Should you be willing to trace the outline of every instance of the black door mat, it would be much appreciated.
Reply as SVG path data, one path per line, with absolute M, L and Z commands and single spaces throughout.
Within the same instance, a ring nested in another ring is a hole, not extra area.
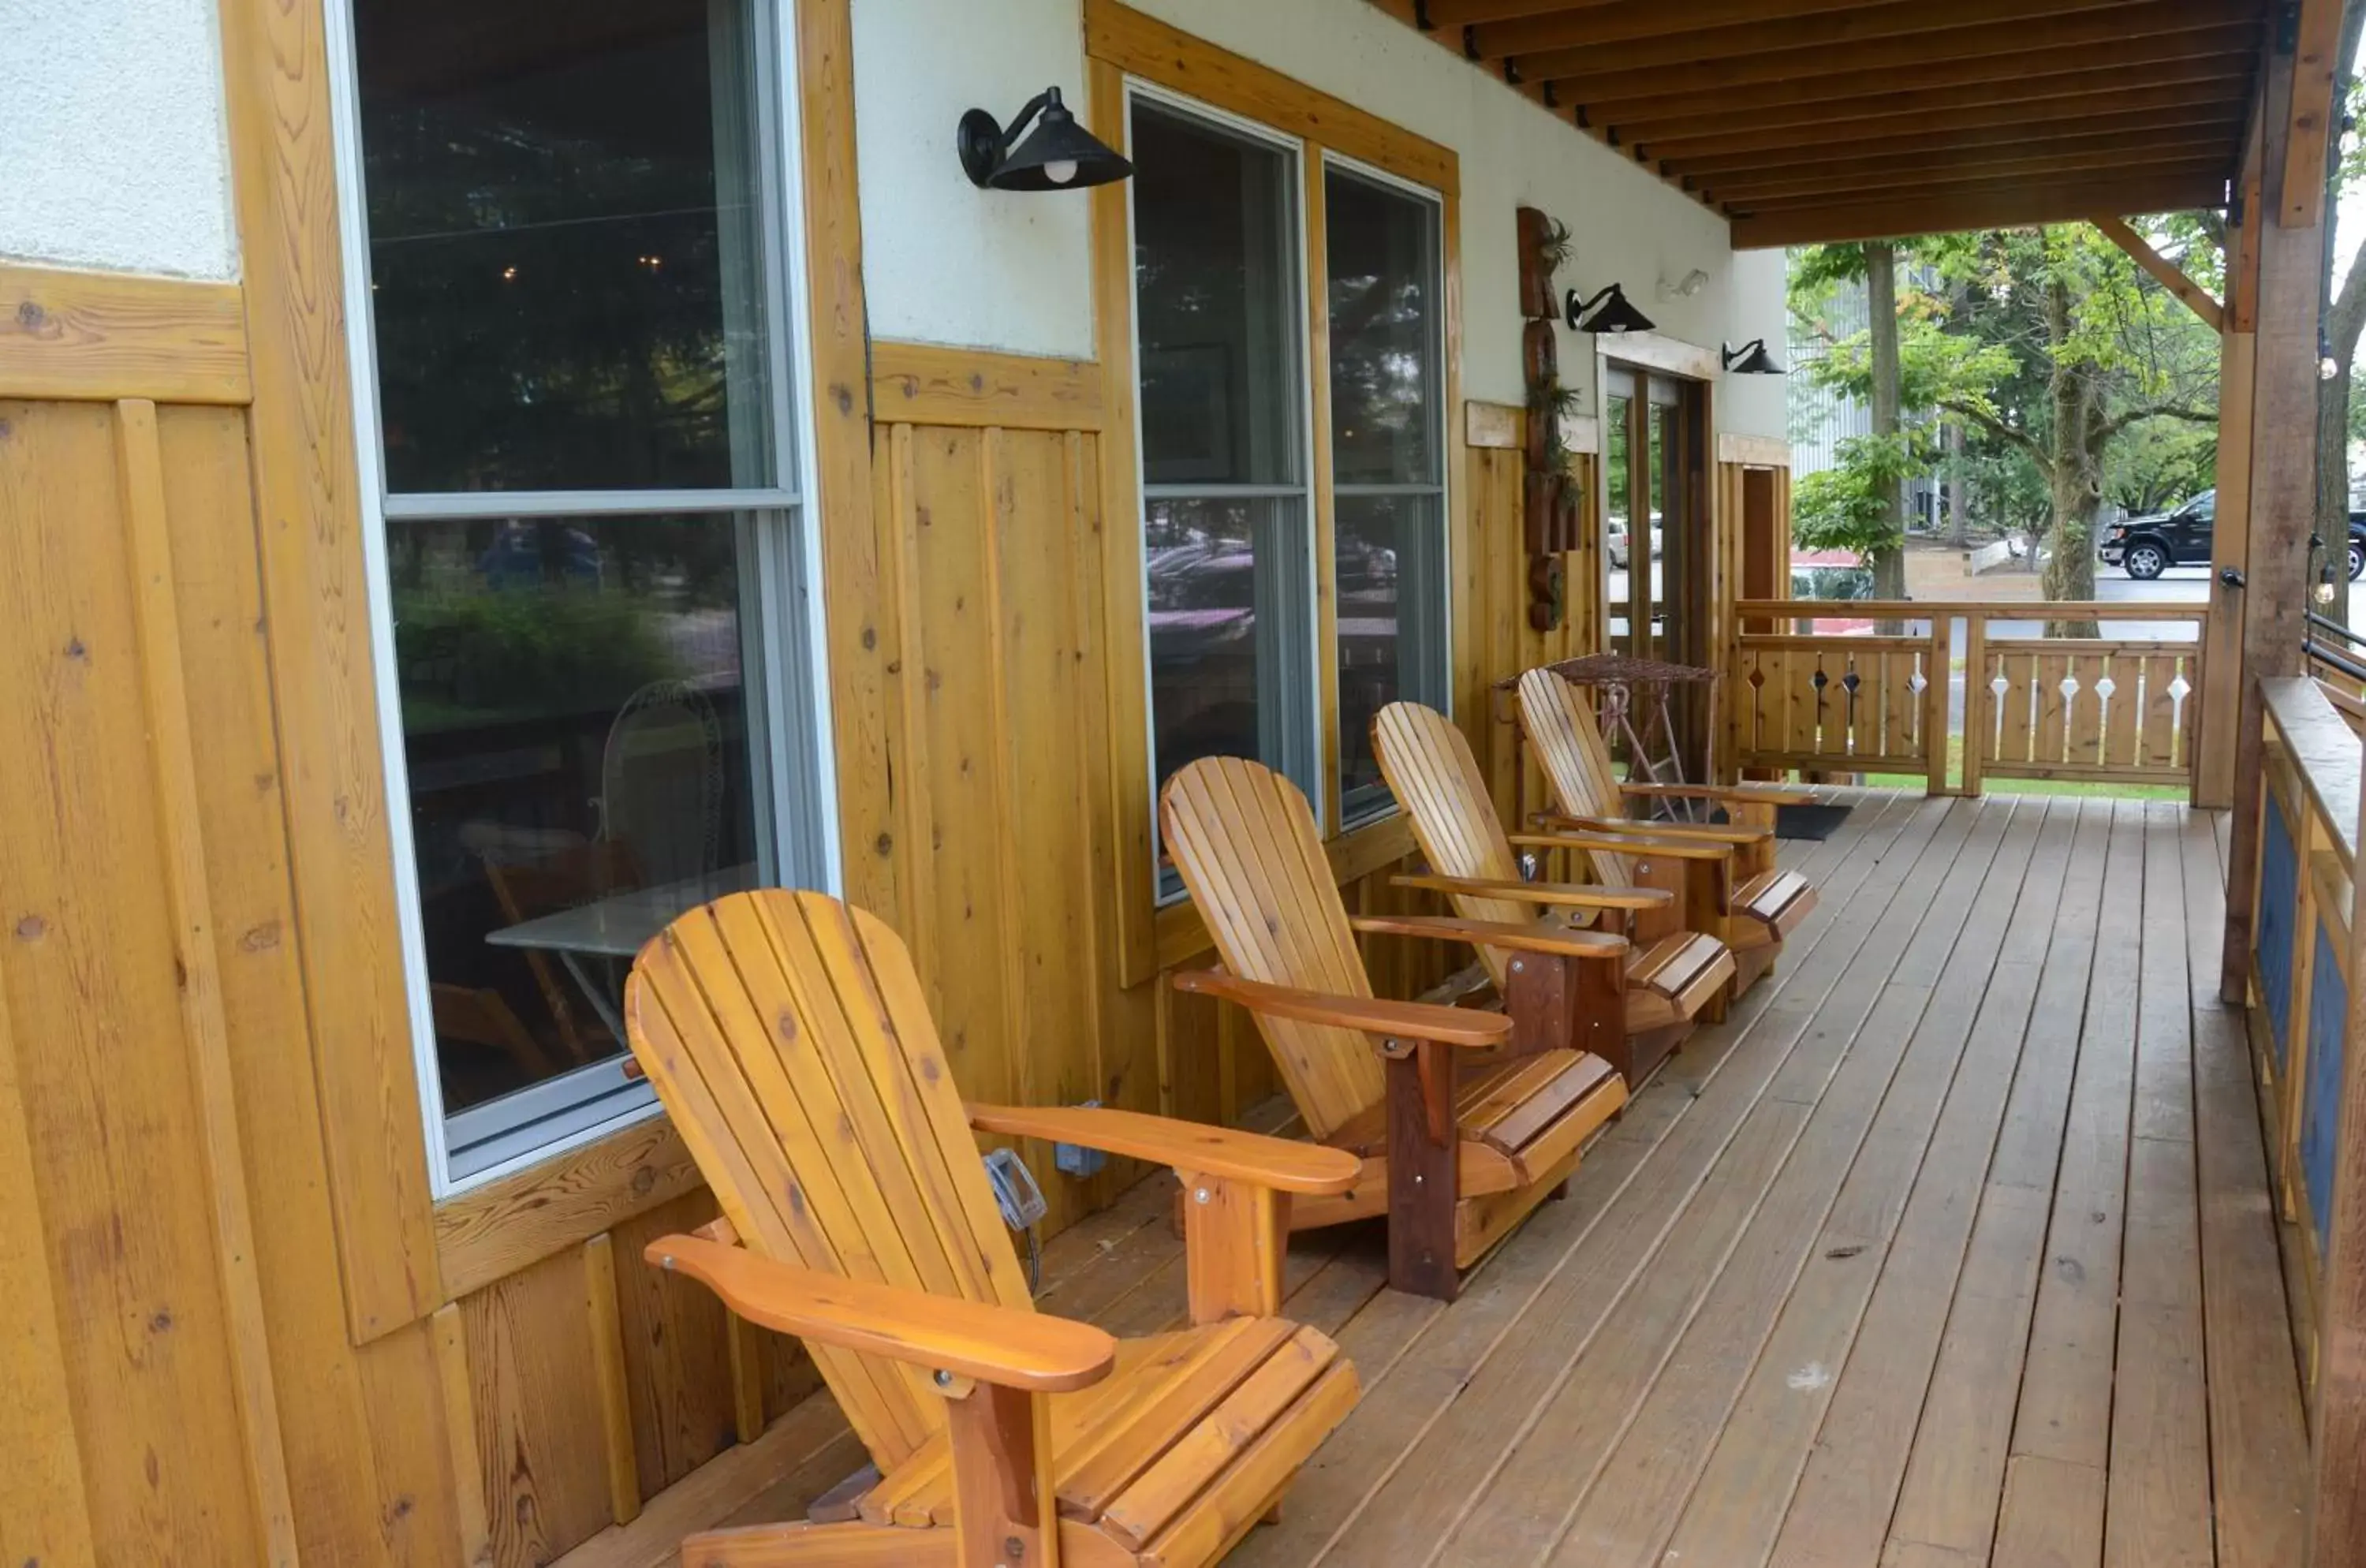
M 1778 839 L 1797 840 L 1824 840 L 1842 826 L 1853 808 L 1847 805 L 1818 804 L 1786 804 L 1777 806 L 1775 831 Z

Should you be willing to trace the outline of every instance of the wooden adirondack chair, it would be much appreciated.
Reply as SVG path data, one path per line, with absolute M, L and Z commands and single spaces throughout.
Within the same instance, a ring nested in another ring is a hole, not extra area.
M 1235 1002 L 1251 1011 L 1312 1137 L 1359 1159 L 1362 1172 L 1350 1192 L 1296 1204 L 1291 1223 L 1303 1228 L 1388 1213 L 1391 1283 L 1400 1290 L 1451 1300 L 1467 1268 L 1568 1179 L 1587 1139 L 1626 1102 L 1627 1086 L 1606 1060 L 1572 1046 L 1575 970 L 1619 966 L 1628 946 L 1619 936 L 1430 917 L 1349 918 L 1338 895 L 1307 801 L 1291 783 L 1252 761 L 1206 758 L 1177 771 L 1161 792 L 1163 836 L 1228 971 L 1177 974 L 1177 987 Z M 1494 944 L 1512 953 L 1509 1014 L 1375 998 L 1355 938 L 1358 931 Z
M 1357 1400 L 1357 1376 L 1329 1338 L 1278 1316 L 1291 1195 L 1335 1195 L 1358 1179 L 1357 1162 L 1333 1150 L 1115 1111 L 965 1108 L 957 1094 L 906 946 L 881 920 L 818 894 L 770 890 L 735 895 L 683 915 L 638 954 L 626 992 L 630 1043 L 720 1201 L 724 1217 L 697 1235 L 666 1235 L 646 1250 L 651 1263 L 700 1279 L 748 1321 L 802 1337 L 882 1476 L 845 1523 L 800 1522 L 706 1532 L 684 1541 L 684 1566 L 1074 1568 L 1212 1563 L 1274 1507 L 1295 1472 Z M 1037 1313 L 982 1168 L 974 1131 L 1087 1145 L 1176 1168 L 1183 1175 L 1191 1329 L 1121 1344 L 1096 1328 Z
M 1688 915 L 1694 929 L 1718 935 L 1735 953 L 1737 994 L 1773 968 L 1784 939 L 1817 906 L 1816 891 L 1803 876 L 1775 865 L 1774 826 L 1776 806 L 1813 800 L 1810 793 L 1771 786 L 1736 788 L 1625 783 L 1615 776 L 1607 746 L 1587 703 L 1572 684 L 1548 668 L 1526 671 L 1517 688 L 1523 731 L 1552 786 L 1560 810 L 1541 816 L 1540 824 L 1591 833 L 1695 846 L 1681 852 L 1692 886 Z M 1637 821 L 1627 814 L 1630 801 L 1692 798 L 1724 807 L 1729 826 Z M 1608 847 L 1588 852 L 1595 875 L 1606 884 L 1628 880 L 1638 855 Z M 1664 864 L 1672 852 L 1658 851 Z
M 1572 914 L 1617 925 L 1632 945 L 1619 964 L 1589 964 L 1583 976 L 1582 1027 L 1587 1045 L 1616 1065 L 1631 1087 L 1639 1087 L 1693 1029 L 1696 1018 L 1722 1000 L 1735 974 L 1733 955 L 1718 936 L 1687 926 L 1685 855 L 1699 846 L 1654 847 L 1647 858 L 1619 859 L 1622 874 L 1593 886 L 1527 881 L 1521 874 L 1514 847 L 1627 850 L 1630 840 L 1601 835 L 1506 834 L 1497 818 L 1483 777 L 1465 738 L 1445 716 L 1420 705 L 1402 702 L 1384 706 L 1372 724 L 1377 758 L 1392 792 L 1408 815 L 1430 873 L 1394 877 L 1396 884 L 1446 893 L 1467 919 L 1559 930 Z M 1510 952 L 1483 944 L 1478 953 L 1500 988 L 1510 980 Z M 1643 889 L 1658 896 L 1640 907 L 1614 901 Z

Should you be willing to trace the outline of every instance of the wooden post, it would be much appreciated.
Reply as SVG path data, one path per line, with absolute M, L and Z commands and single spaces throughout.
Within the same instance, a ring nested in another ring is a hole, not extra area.
M 1967 614 L 1964 736 L 1965 743 L 1961 795 L 1977 799 L 1982 793 L 1981 771 L 1985 745 L 1995 729 L 1989 710 L 1993 698 L 1985 681 L 1987 620 L 1980 612 Z
M 1953 793 L 1949 759 L 1953 615 L 1935 607 L 1932 615 L 1931 641 L 1925 674 L 1923 739 L 1927 769 L 1926 795 L 1933 797 Z
M 2257 280 L 2246 587 L 2219 596 L 2219 605 L 2241 618 L 2241 656 L 2234 727 L 2236 800 L 2230 843 L 2221 994 L 2230 1004 L 2243 1001 L 2252 932 L 2248 899 L 2259 860 L 2259 818 L 2264 712 L 2258 683 L 2262 677 L 2302 673 L 2309 537 L 2315 521 L 2320 309 L 2323 290 L 2324 236 L 2320 226 L 2298 227 L 2283 222 L 2282 180 L 2290 176 L 2284 154 L 2294 64 L 2292 53 L 2274 53 L 2262 96 L 2260 153 L 2267 188 L 2251 220 L 2257 231 Z
M 2256 337 L 2258 235 L 2260 195 L 2256 146 L 2241 186 L 2242 200 L 2227 229 L 2228 282 L 2221 344 L 2220 416 L 2211 592 L 2214 611 L 2205 629 L 2200 683 L 2199 735 L 2192 786 L 2196 807 L 2228 808 L 2235 800 L 2236 725 L 2240 716 L 2243 680 L 2241 595 L 2224 582 L 2226 572 L 2245 573 L 2249 562 L 2250 473 Z

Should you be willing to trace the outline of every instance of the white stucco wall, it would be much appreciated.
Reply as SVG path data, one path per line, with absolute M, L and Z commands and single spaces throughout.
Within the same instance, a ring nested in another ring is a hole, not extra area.
M 215 0 L 0 0 L 0 38 L 12 40 L 0 73 L 0 259 L 84 268 L 225 278 L 237 273 L 235 230 L 231 220 Z
M 1733 254 L 1723 221 L 1620 156 L 1362 0 L 1132 0 L 1139 7 L 1457 151 L 1461 184 L 1465 393 L 1474 399 L 1521 401 L 1515 208 L 1534 204 L 1571 225 L 1578 245 L 1560 281 L 1589 292 L 1615 279 L 1667 335 L 1705 345 L 1783 333 L 1781 254 Z M 1085 116 L 1078 0 L 857 0 L 855 46 L 868 306 L 875 335 L 1024 353 L 1093 355 L 1087 203 L 1083 197 L 976 192 L 961 175 L 952 150 L 954 121 L 974 102 L 1006 115 L 1050 82 Z M 1777 378 L 1722 378 L 1717 416 L 1719 429 L 1774 436 L 1786 433 L 1782 385 Z M 1593 340 L 1563 334 L 1563 378 L 1595 406 Z M 1709 280 L 1689 298 L 1662 293 L 1697 268 Z
M 1088 119 L 1078 0 L 855 0 L 852 10 L 859 170 L 867 302 L 874 336 L 1041 355 L 1093 356 L 1088 200 L 1079 196 L 1020 196 L 979 190 L 965 178 L 955 154 L 955 126 L 966 108 L 984 107 L 1006 123 L 1037 92 L 1056 85 L 1079 119 Z

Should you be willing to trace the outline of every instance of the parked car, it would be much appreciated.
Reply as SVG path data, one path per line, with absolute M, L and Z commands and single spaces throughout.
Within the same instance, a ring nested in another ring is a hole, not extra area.
M 1855 552 L 1842 550 L 1794 551 L 1790 560 L 1790 598 L 1796 601 L 1851 602 L 1870 600 L 1876 595 L 1873 571 Z M 1865 635 L 1873 629 L 1873 620 L 1855 616 L 1820 615 L 1798 622 L 1797 629 L 1804 635 Z
M 1606 526 L 1606 547 L 1610 566 L 1616 570 L 1627 570 L 1629 565 L 1630 541 L 1627 524 L 1621 519 L 1613 518 Z M 1661 556 L 1662 548 L 1662 533 L 1655 515 L 1650 533 L 1650 547 L 1655 559 Z
M 2156 580 L 2170 566 L 2208 564 L 2212 561 L 2214 518 L 2214 490 L 2201 492 L 2169 513 L 2135 516 L 2106 527 L 2098 547 L 2099 558 L 2106 564 L 2122 566 L 2130 579 Z M 2366 574 L 2366 509 L 2350 513 L 2347 555 L 2347 576 L 2353 581 Z

